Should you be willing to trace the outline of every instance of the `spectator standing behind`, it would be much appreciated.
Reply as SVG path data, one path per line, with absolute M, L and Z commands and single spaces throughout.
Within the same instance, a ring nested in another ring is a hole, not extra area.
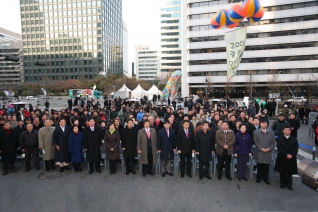
M 289 119 L 287 120 L 290 126 L 291 134 L 292 137 L 297 138 L 297 132 L 300 127 L 300 122 L 297 118 L 296 120 L 296 115 L 293 113 L 291 113 Z
M 84 157 L 82 139 L 82 132 L 79 131 L 79 126 L 75 125 L 74 124 L 72 132 L 70 134 L 68 144 L 68 149 L 71 155 L 71 160 L 73 164 L 74 172 L 78 172 L 78 171 L 82 172 L 83 170 L 81 167 L 81 163 L 84 162 Z
M 299 114 L 298 113 L 298 118 L 302 123 L 303 124 L 304 124 L 304 120 L 305 110 L 303 105 L 302 104 L 299 108 L 298 112 Z
M 11 129 L 11 127 L 10 122 L 5 122 L 3 128 L 3 130 L 0 130 L 0 146 L 1 160 L 3 165 L 2 170 L 3 168 L 3 175 L 7 175 L 9 170 L 9 167 L 11 172 L 17 172 L 17 171 L 14 165 L 16 161 L 16 150 L 19 146 L 19 134 L 16 129 Z
M 317 147 L 318 145 L 318 114 L 316 117 L 316 120 L 313 122 L 312 127 L 314 131 L 315 135 L 315 143 Z
M 261 129 L 255 131 L 253 137 L 254 135 L 254 142 L 256 146 L 256 150 L 257 172 L 257 178 L 255 182 L 260 183 L 262 179 L 265 183 L 269 185 L 271 184 L 268 179 L 269 169 L 269 165 L 270 165 L 272 161 L 272 157 L 271 152 L 274 148 L 275 142 L 275 137 L 274 132 L 268 129 L 267 128 L 267 123 L 265 120 L 261 119 L 260 123 Z
M 279 136 L 284 134 L 283 133 L 282 131 L 285 126 L 289 126 L 289 123 L 285 120 L 285 116 L 283 114 L 279 114 L 278 120 L 274 121 L 273 125 L 272 126 L 272 131 L 274 132 L 275 136 Z
M 34 160 L 36 170 L 40 170 L 39 156 L 39 152 L 38 148 L 39 144 L 38 139 L 38 131 L 34 130 L 33 131 L 33 126 L 32 124 L 28 124 L 26 127 L 27 131 L 25 131 L 21 133 L 19 143 L 20 143 L 20 147 L 22 150 L 22 152 L 25 152 L 25 172 L 28 172 L 31 168 L 31 153 Z
M 232 181 L 230 170 L 231 156 L 233 153 L 233 147 L 235 140 L 235 136 L 234 131 L 229 129 L 228 122 L 224 121 L 223 120 L 221 129 L 216 132 L 216 136 L 215 138 L 217 145 L 216 151 L 218 159 L 218 178 L 220 181 L 222 177 L 223 167 L 224 162 L 225 164 L 225 168 L 226 178 L 230 181 Z
M 140 108 L 138 114 L 137 115 L 137 119 L 138 121 L 142 121 L 143 117 L 145 114 L 142 108 Z
M 234 156 L 237 157 L 237 176 L 239 181 L 243 181 L 241 180 L 248 181 L 246 175 L 246 171 L 247 163 L 249 156 L 252 156 L 252 140 L 251 136 L 247 133 L 246 132 L 246 125 L 242 124 L 241 126 L 240 124 L 240 132 L 238 132 L 235 136 L 235 142 L 233 148 Z
M 46 109 L 49 109 L 50 104 L 48 100 L 46 100 L 45 105 Z
M 282 189 L 286 186 L 292 191 L 293 191 L 292 182 L 292 175 L 298 173 L 297 163 L 297 159 L 298 149 L 299 148 L 297 139 L 292 136 L 291 135 L 292 131 L 290 127 L 289 126 L 285 126 L 283 130 L 283 135 L 279 137 L 277 142 L 278 156 L 276 160 L 275 166 L 274 170 L 280 173 L 280 188 L 283 188 Z
M 45 171 L 54 170 L 55 170 L 54 160 L 55 154 L 55 149 L 52 144 L 53 134 L 55 127 L 52 126 L 53 122 L 51 120 L 47 119 L 44 122 L 44 127 L 43 127 L 38 131 L 39 149 L 42 149 L 42 153 L 43 159 L 45 162 Z

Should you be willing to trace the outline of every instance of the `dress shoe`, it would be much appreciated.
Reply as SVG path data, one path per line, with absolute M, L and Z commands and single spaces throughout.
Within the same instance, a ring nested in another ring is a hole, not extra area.
M 155 174 L 153 173 L 147 173 L 152 176 Z
M 146 177 L 146 174 L 142 174 L 143 177 Z
M 280 184 L 280 188 L 283 189 L 284 189 L 285 185 L 284 184 Z
M 229 175 L 229 177 L 225 177 L 230 181 L 232 181 L 232 179 Z
M 38 167 L 34 169 L 39 170 L 41 169 Z
M 97 173 L 101 173 L 101 170 L 99 169 L 95 171 L 99 172 Z
M 239 181 L 242 181 L 242 178 L 238 178 Z
M 287 188 L 292 191 L 294 191 L 292 187 L 293 186 L 287 185 Z
M 203 178 L 203 176 L 200 176 L 199 179 L 202 180 Z
M 51 166 L 51 170 L 55 170 L 55 166 Z
M 71 170 L 68 166 L 64 166 L 64 169 L 67 170 Z
M 31 170 L 29 169 L 25 169 L 25 172 L 29 172 Z
M 203 176 L 206 177 L 206 178 L 211 180 L 212 179 L 211 176 L 207 175 Z
M 271 185 L 271 183 L 267 180 L 263 180 L 267 185 Z
M 12 168 L 11 167 L 10 172 L 17 172 L 16 168 Z
M 129 172 L 126 172 L 126 175 L 129 175 Z
M 256 182 L 259 183 L 262 181 L 259 179 L 257 179 Z
M 95 171 L 93 170 L 91 170 L 90 169 L 89 174 L 91 174 Z
M 192 178 L 192 175 L 191 174 L 187 174 L 188 177 L 191 178 Z
M 8 171 L 4 170 L 3 173 L 3 175 L 7 175 L 8 173 Z
M 81 172 L 84 170 L 82 168 L 78 168 L 78 171 Z
M 168 173 L 169 176 L 173 176 L 173 173 L 169 172 L 171 173 Z
M 136 172 L 134 171 L 129 171 L 133 174 L 136 174 Z
M 162 177 L 165 177 L 165 173 L 162 173 Z
M 184 178 L 184 174 L 181 174 L 181 178 Z
M 60 167 L 60 172 L 64 172 L 64 168 L 62 167 Z
M 45 171 L 49 171 L 50 169 L 49 168 L 45 168 Z
M 222 176 L 218 176 L 218 180 L 221 180 L 222 178 Z
M 245 177 L 243 177 L 244 182 L 245 181 L 247 181 L 249 180 Z

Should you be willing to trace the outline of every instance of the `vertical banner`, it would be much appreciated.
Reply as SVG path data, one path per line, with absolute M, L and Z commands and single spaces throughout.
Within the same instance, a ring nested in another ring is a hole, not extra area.
M 246 39 L 247 27 L 242 27 L 242 28 L 229 32 L 225 34 L 226 47 L 227 57 L 227 75 L 229 81 L 236 73 L 242 58 L 245 49 Z

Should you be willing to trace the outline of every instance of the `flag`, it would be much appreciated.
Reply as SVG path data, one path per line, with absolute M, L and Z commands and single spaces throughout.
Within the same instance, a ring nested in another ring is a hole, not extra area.
M 244 52 L 246 43 L 246 39 L 247 27 L 242 27 L 242 28 L 229 32 L 225 34 L 226 47 L 227 57 L 227 75 L 229 81 L 236 74 Z

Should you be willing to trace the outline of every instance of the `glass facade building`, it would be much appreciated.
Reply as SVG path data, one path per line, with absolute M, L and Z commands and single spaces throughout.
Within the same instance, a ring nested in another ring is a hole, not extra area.
M 79 79 L 84 78 L 90 80 L 103 73 L 112 74 L 123 73 L 123 35 L 122 4 L 122 0 L 20 0 L 22 35 L 25 61 L 24 66 L 24 78 L 26 83 L 35 83 L 42 84 L 45 79 L 56 80 Z M 36 66 L 29 60 L 35 60 L 46 61 L 47 67 L 40 67 Z

